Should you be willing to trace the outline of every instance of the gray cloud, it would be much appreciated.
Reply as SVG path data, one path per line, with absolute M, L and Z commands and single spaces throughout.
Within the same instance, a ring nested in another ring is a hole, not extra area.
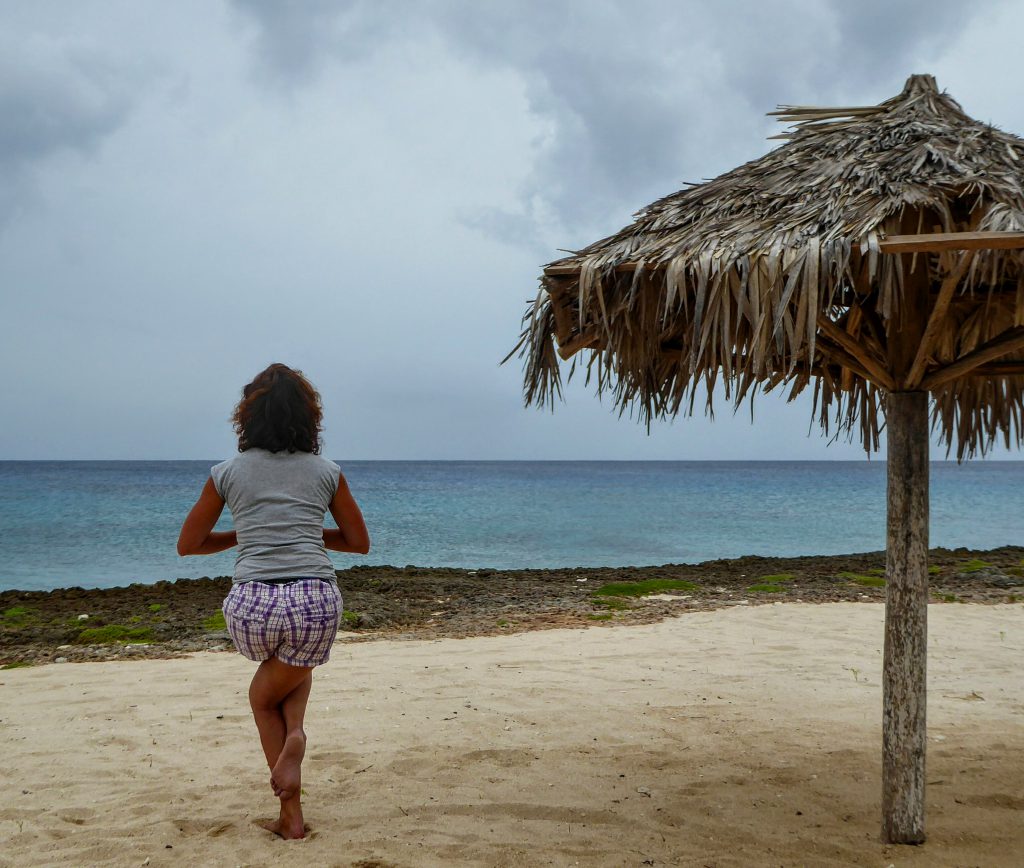
M 539 262 L 624 224 L 632 210 L 665 193 L 764 153 L 776 124 L 762 114 L 779 102 L 866 102 L 891 96 L 910 72 L 934 72 L 971 113 L 1020 131 L 1024 124 L 1012 87 L 993 87 L 1020 31 L 1019 3 L 959 10 L 951 3 L 728 2 L 540 2 L 201 0 L 146 5 L 133 0 L 40 1 L 0 4 L 0 222 L 1 365 L 18 372 L 0 387 L 5 414 L 26 424 L 0 426 L 2 457 L 211 457 L 233 449 L 227 415 L 241 384 L 274 358 L 305 368 L 324 393 L 331 455 L 341 458 L 860 458 L 860 448 L 806 437 L 809 404 L 760 399 L 754 430 L 743 413 L 655 426 L 650 436 L 594 401 L 579 377 L 556 414 L 522 412 L 518 365 L 496 366 L 515 340 L 524 301 L 535 293 Z
M 11 36 L 0 36 L 0 156 L 0 226 L 21 206 L 27 202 L 33 188 L 32 173 L 34 167 L 63 152 L 74 151 L 87 154 L 125 121 L 130 103 L 120 72 L 96 49 L 70 41 L 59 41 L 39 36 L 18 39 Z
M 753 125 L 739 106 L 766 113 L 778 102 L 823 102 L 876 90 L 882 99 L 897 91 L 919 55 L 966 13 L 956 0 L 908 0 L 897 15 L 887 0 L 861 2 L 802 0 L 769 4 L 659 0 L 626 3 L 598 0 L 584 4 L 525 0 L 512 4 L 484 4 L 453 0 L 384 5 L 361 2 L 280 3 L 269 0 L 234 0 L 235 6 L 258 24 L 260 60 L 286 82 L 297 83 L 325 61 L 346 62 L 397 40 L 438 36 L 473 66 L 511 69 L 523 79 L 531 109 L 549 130 L 537 152 L 534 168 L 520 190 L 518 211 L 473 215 L 469 221 L 482 228 L 498 226 L 536 244 L 539 229 L 548 222 L 567 245 L 591 240 L 596 227 L 608 229 L 609 214 L 623 215 L 681 187 L 683 181 L 714 175 L 764 151 L 769 122 Z M 974 4 L 970 14 L 977 15 L 986 4 Z
M 230 0 L 235 8 L 256 25 L 257 50 L 271 73 L 287 85 L 301 84 L 313 77 L 326 59 L 351 63 L 361 60 L 403 29 L 402 22 L 408 19 L 405 14 L 397 14 L 402 7 L 398 4 L 381 5 L 373 0 Z M 415 16 L 417 7 L 411 7 L 407 11 Z

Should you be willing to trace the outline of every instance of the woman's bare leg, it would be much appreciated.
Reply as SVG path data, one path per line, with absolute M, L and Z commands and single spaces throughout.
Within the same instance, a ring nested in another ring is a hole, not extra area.
M 312 682 L 311 670 L 304 680 L 287 695 L 280 705 L 280 709 L 285 729 L 285 736 L 277 757 L 271 767 L 271 783 L 276 795 L 283 799 L 299 794 L 301 787 L 301 764 L 304 756 L 306 740 L 304 729 L 304 717 Z
M 281 800 L 281 815 L 279 821 L 268 828 L 286 838 L 303 837 L 304 829 L 300 798 L 301 794 L 301 764 L 305 748 L 305 735 L 303 729 L 304 714 L 311 687 L 312 671 L 311 667 L 294 667 L 273 657 L 260 664 L 250 686 L 249 697 L 264 753 L 271 771 L 271 783 L 275 793 Z
M 278 759 L 290 729 L 302 729 L 305 710 L 311 687 L 311 668 L 289 666 L 272 657 L 260 665 L 250 687 L 249 698 L 268 766 L 273 769 Z M 293 684 L 292 689 L 281 698 L 281 693 Z M 298 673 L 302 673 L 296 685 L 294 678 Z

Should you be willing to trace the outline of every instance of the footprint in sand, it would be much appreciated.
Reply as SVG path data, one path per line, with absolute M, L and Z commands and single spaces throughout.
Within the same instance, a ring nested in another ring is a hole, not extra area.
M 986 808 L 1002 808 L 1017 811 L 1024 810 L 1024 798 L 1002 793 L 995 793 L 965 798 L 963 801 L 968 805 Z
M 463 759 L 476 762 L 487 762 L 503 767 L 525 767 L 538 757 L 532 752 L 520 750 L 506 749 L 485 749 L 472 751 L 463 754 Z
M 174 824 L 179 832 L 189 836 L 202 835 L 209 837 L 218 837 L 235 828 L 237 824 L 231 821 L 211 823 L 187 818 L 176 820 Z

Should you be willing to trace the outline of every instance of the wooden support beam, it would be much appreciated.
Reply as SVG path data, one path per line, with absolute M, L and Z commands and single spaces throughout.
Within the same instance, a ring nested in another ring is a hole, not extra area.
M 1024 348 L 1024 326 L 1017 326 L 1008 329 L 1001 334 L 951 363 L 932 372 L 922 379 L 920 385 L 921 390 L 931 391 L 957 378 L 969 375 L 982 364 Z
M 929 424 L 927 392 L 890 392 L 886 400 L 887 458 L 887 527 L 886 596 L 883 666 L 882 838 L 888 843 L 917 844 L 925 840 L 926 680 L 928 584 L 927 562 L 929 523 Z
M 905 266 L 902 281 L 902 292 L 886 322 L 888 355 L 886 367 L 897 385 L 905 382 L 921 343 L 927 324 L 932 286 L 928 265 L 922 258 L 910 257 L 918 261 L 910 263 L 904 262 Z M 893 390 L 906 391 L 897 386 Z
M 601 340 L 600 336 L 584 334 L 575 337 L 563 344 L 558 344 L 557 351 L 562 360 L 567 360 L 580 350 L 585 349 L 595 349 L 600 348 Z
M 877 385 L 890 391 L 895 390 L 896 382 L 886 369 L 859 343 L 823 314 L 819 314 L 817 321 L 818 329 L 833 342 L 838 345 L 857 361 L 861 369 L 867 373 L 867 379 L 874 381 Z
M 567 342 L 571 340 L 575 325 L 571 307 L 562 293 L 548 291 L 551 302 L 551 308 L 555 324 L 555 337 L 560 342 Z
M 908 235 L 892 235 L 879 240 L 879 249 L 884 253 L 939 252 L 950 250 L 1006 249 L 1024 249 L 1024 232 L 954 232 L 952 233 L 928 233 Z
M 905 390 L 912 391 L 920 384 L 928 359 L 947 313 L 956 288 L 966 273 L 975 255 L 974 250 L 967 250 L 960 257 L 956 265 L 944 279 L 930 314 L 929 319 L 913 362 L 903 384 Z
M 969 375 L 973 377 L 1024 376 L 1024 361 L 1006 361 L 1002 362 L 991 362 L 980 365 L 972 370 Z
M 830 361 L 852 371 L 864 379 L 878 384 L 870 373 L 861 364 L 860 360 L 847 352 L 841 347 L 825 337 L 819 337 L 817 344 L 823 355 L 829 357 Z

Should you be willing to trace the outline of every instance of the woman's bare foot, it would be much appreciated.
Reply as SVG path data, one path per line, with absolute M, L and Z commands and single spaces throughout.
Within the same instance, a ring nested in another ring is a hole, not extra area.
M 280 817 L 273 821 L 269 820 L 257 821 L 261 827 L 287 840 L 302 839 L 308 830 L 304 824 L 301 806 L 298 799 L 292 799 L 287 802 L 282 799 Z
M 282 799 L 282 812 L 284 801 L 292 799 L 300 794 L 301 784 L 301 765 L 304 755 L 306 740 L 305 734 L 300 728 L 288 733 L 278 759 L 271 772 L 271 784 L 275 795 Z

